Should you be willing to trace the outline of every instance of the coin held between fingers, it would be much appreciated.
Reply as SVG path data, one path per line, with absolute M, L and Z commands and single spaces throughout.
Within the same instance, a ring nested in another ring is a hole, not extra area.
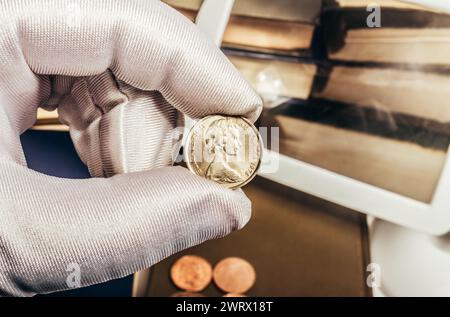
M 204 118 L 197 122 L 189 133 L 185 144 L 186 162 L 190 171 L 197 175 L 216 182 L 228 188 L 233 189 L 239 188 L 245 185 L 255 177 L 261 162 L 262 152 L 263 147 L 260 134 L 253 124 L 243 117 L 239 117 L 216 115 L 212 115 Z

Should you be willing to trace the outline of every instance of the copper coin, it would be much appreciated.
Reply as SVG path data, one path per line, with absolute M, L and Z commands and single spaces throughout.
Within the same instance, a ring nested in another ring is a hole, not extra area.
M 187 292 L 178 292 L 173 294 L 169 297 L 205 297 L 205 295 L 199 293 Z
M 193 255 L 186 255 L 177 260 L 170 270 L 171 278 L 174 284 L 179 288 L 186 291 L 193 292 L 197 292 L 201 291 L 206 288 L 211 281 L 212 277 L 212 266 L 208 261 L 201 257 Z
M 256 278 L 256 274 L 254 269 L 252 265 L 244 259 L 235 257 L 230 257 L 222 260 L 215 266 L 213 273 L 213 277 L 214 281 L 218 288 L 222 290 L 227 293 L 235 293 L 240 294 L 244 293 L 250 289 L 254 285 Z

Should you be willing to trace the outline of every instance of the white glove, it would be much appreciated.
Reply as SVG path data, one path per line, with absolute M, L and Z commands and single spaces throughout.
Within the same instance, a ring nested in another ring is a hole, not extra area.
M 196 176 L 182 167 L 169 167 L 179 146 L 179 136 L 172 136 L 171 129 L 182 125 L 182 113 L 196 118 L 215 113 L 243 115 L 255 122 L 261 110 L 261 100 L 218 49 L 194 25 L 172 9 L 157 1 L 71 0 L 1 0 L 0 5 L 0 295 L 15 295 L 24 296 L 67 289 L 68 268 L 79 265 L 81 287 L 125 276 L 150 266 L 174 253 L 208 240 L 224 236 L 246 224 L 250 217 L 250 202 L 240 190 L 232 191 Z M 54 178 L 29 170 L 26 166 L 19 135 L 34 124 L 38 105 L 49 109 L 57 106 L 61 119 L 70 126 L 70 133 L 79 154 L 93 176 L 102 177 L 127 172 L 136 172 L 111 177 L 76 180 Z

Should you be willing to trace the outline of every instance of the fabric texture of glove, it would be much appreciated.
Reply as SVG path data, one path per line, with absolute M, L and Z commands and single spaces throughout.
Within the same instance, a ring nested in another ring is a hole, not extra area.
M 100 0 L 2 0 L 0 4 L 0 296 L 27 296 L 67 289 L 68 268 L 73 264 L 80 267 L 80 286 L 86 286 L 125 276 L 150 266 L 172 254 L 210 239 L 221 237 L 245 225 L 250 217 L 251 203 L 240 190 L 232 191 L 198 177 L 181 167 L 171 167 L 181 136 L 172 130 L 183 125 L 182 114 L 197 118 L 216 113 L 245 116 L 254 122 L 261 111 L 261 100 L 221 52 L 194 25 L 171 8 L 156 0 L 128 1 Z M 87 180 L 73 180 L 51 177 L 27 169 L 19 135 L 34 124 L 38 106 L 50 109 L 57 108 L 62 121 L 70 127 L 70 133 L 77 151 L 95 178 Z

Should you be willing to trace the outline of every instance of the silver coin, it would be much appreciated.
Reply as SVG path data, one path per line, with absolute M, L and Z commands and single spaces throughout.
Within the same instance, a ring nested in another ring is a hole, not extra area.
M 262 152 L 262 144 L 261 137 L 258 131 L 252 123 L 243 117 L 237 117 L 217 115 L 212 115 L 204 118 L 197 122 L 188 134 L 187 141 L 185 145 L 185 152 L 186 162 L 189 170 L 197 175 L 216 182 L 228 188 L 234 189 L 246 185 L 251 179 L 255 177 L 261 162 Z

